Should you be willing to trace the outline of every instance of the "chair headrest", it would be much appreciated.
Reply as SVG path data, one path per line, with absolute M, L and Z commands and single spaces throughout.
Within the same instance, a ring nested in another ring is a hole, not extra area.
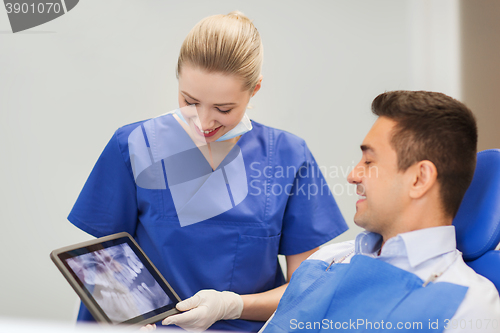
M 457 247 L 463 254 L 464 260 L 475 260 L 486 252 L 495 248 L 500 241 L 500 149 L 491 149 L 477 153 L 477 163 L 473 179 L 464 197 L 453 223 L 456 229 Z

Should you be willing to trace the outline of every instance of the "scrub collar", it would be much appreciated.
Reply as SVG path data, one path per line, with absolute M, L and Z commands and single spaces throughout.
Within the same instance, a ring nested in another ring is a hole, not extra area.
M 244 134 L 249 131 L 253 129 L 250 119 L 247 114 L 248 113 L 245 113 L 241 121 L 232 129 L 226 133 L 218 139 L 215 141 L 223 141 L 228 140 L 241 135 Z M 181 112 L 180 109 L 177 109 L 173 111 L 184 123 L 188 124 Z

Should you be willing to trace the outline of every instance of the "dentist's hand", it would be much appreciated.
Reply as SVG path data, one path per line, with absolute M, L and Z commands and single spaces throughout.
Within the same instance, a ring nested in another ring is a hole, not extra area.
M 243 301 L 240 295 L 233 292 L 227 291 L 220 292 L 215 290 L 201 290 L 192 297 L 178 303 L 176 307 L 178 310 L 186 312 L 168 317 L 163 321 L 163 325 L 169 325 L 174 324 L 181 327 L 186 330 L 196 332 L 200 332 L 205 330 L 218 320 L 238 319 L 241 315 L 243 308 Z
M 154 324 L 147 324 L 146 326 L 142 326 L 139 330 L 139 331 L 144 332 L 156 330 L 156 324 L 152 323 Z

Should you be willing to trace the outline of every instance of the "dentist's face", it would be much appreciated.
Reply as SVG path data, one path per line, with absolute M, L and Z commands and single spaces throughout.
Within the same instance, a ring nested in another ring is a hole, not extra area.
M 244 115 L 249 99 L 260 89 L 260 82 L 253 91 L 242 90 L 243 83 L 238 77 L 231 75 L 227 75 L 217 72 L 210 72 L 185 64 L 182 68 L 179 77 L 179 106 L 182 108 L 191 105 L 196 107 L 182 109 L 184 117 L 189 124 L 190 129 L 198 141 L 210 143 L 215 141 L 232 129 L 240 122 Z
M 403 228 L 401 218 L 404 208 L 408 203 L 409 197 L 405 191 L 404 172 L 398 172 L 397 155 L 390 142 L 392 135 L 392 130 L 397 123 L 385 117 L 379 117 L 361 144 L 362 156 L 361 160 L 347 178 L 350 183 L 356 185 L 357 192 L 359 199 L 356 204 L 356 213 L 354 217 L 354 222 L 367 230 L 384 235 L 391 234 L 393 230 L 397 230 Z

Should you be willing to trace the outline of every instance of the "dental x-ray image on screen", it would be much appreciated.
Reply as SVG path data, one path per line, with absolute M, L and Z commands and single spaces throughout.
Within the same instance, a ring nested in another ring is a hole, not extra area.
M 144 314 L 172 303 L 172 301 L 126 242 L 114 246 L 66 259 L 67 263 L 112 322 L 120 323 Z

